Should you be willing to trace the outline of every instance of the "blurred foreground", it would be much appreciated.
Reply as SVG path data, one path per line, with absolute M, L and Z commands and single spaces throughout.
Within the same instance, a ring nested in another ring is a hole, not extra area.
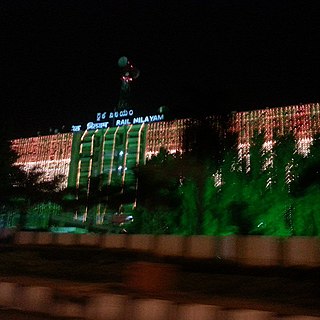
M 71 246 L 67 247 L 59 246 L 49 246 L 45 247 L 28 245 L 20 246 L 8 243 L 0 246 L 0 282 L 14 282 L 24 286 L 34 285 L 53 288 L 61 300 L 81 301 L 98 294 L 109 293 L 137 297 L 166 299 L 180 303 L 196 303 L 216 305 L 228 308 L 243 308 L 276 312 L 281 315 L 296 314 L 320 316 L 320 268 L 284 267 L 254 267 L 242 266 L 217 259 L 197 259 L 157 257 L 150 254 L 133 252 L 125 249 L 107 249 Z

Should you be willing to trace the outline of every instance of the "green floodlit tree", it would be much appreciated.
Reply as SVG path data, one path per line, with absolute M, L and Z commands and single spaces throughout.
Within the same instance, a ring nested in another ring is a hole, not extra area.
M 275 137 L 271 145 L 266 144 L 264 133 L 254 135 L 250 142 L 249 165 L 247 159 L 239 159 L 238 148 L 234 135 L 229 141 L 225 140 L 228 136 L 224 136 L 217 142 L 217 132 L 210 132 L 210 126 L 206 127 L 204 122 L 199 122 L 201 128 L 191 126 L 190 131 L 196 132 L 196 137 L 190 135 L 186 145 L 186 152 L 181 155 L 169 155 L 164 149 L 140 170 L 139 193 L 138 209 L 141 213 L 136 221 L 140 225 L 139 230 L 146 233 L 176 233 L 185 235 L 202 234 L 211 235 L 250 234 L 276 236 L 312 236 L 320 234 L 320 202 L 318 198 L 320 187 L 320 139 L 315 138 L 307 157 L 298 153 L 295 138 L 290 134 Z M 211 150 L 212 145 L 216 146 L 215 152 L 211 154 L 205 150 Z M 202 146 L 196 143 L 199 139 L 203 142 Z
M 298 163 L 299 159 L 299 155 L 295 151 L 295 142 L 293 136 L 288 135 L 280 137 L 276 137 L 273 147 L 266 155 L 265 160 L 270 163 L 262 169 L 264 180 L 259 186 L 261 200 L 256 204 L 259 211 L 255 218 L 254 225 L 252 233 L 279 236 L 288 236 L 292 235 L 293 230 L 292 219 L 292 209 L 293 203 L 290 191 L 290 187 L 295 174 L 295 167 Z M 264 188 L 261 187 L 264 182 Z
M 224 223 L 225 229 L 228 221 L 230 231 L 239 234 L 259 234 L 281 236 L 290 236 L 293 232 L 293 201 L 290 192 L 290 186 L 295 175 L 295 171 L 301 157 L 295 151 L 295 143 L 292 136 L 278 137 L 273 147 L 269 150 L 264 147 L 264 133 L 254 135 L 250 143 L 250 157 L 249 166 L 238 161 L 234 160 L 235 156 L 224 163 L 222 172 L 223 182 L 219 199 L 222 215 L 219 220 Z
M 296 174 L 296 168 L 301 158 L 295 151 L 295 144 L 291 135 L 279 138 L 272 149 L 268 150 L 264 147 L 264 133 L 255 135 L 251 141 L 249 167 L 245 159 L 242 161 L 238 159 L 236 148 L 226 150 L 220 171 L 222 182 L 215 191 L 211 191 L 215 204 L 208 213 L 205 223 L 205 233 L 221 235 L 234 234 L 258 234 L 287 236 L 293 234 L 293 201 L 290 192 L 290 186 Z
M 275 160 L 275 173 L 277 180 L 278 187 L 274 189 L 277 196 L 275 201 L 278 205 L 282 205 L 282 210 L 284 217 L 286 227 L 291 235 L 295 235 L 295 216 L 297 212 L 296 207 L 296 201 L 294 194 L 298 191 L 294 189 L 299 185 L 298 181 L 300 173 L 304 170 L 304 163 L 308 158 L 297 152 L 296 141 L 292 134 L 288 134 L 277 140 L 276 148 L 278 157 Z
M 196 181 L 195 186 L 196 191 L 189 194 L 185 193 L 181 201 L 185 201 L 187 204 L 193 200 L 195 204 L 198 203 L 197 210 L 201 210 L 201 214 L 196 216 L 199 225 L 201 222 L 201 229 L 198 228 L 199 234 L 212 235 L 225 235 L 235 233 L 235 227 L 232 223 L 231 213 L 227 206 L 231 203 L 240 203 L 237 181 L 237 175 L 233 172 L 237 157 L 237 151 L 235 147 L 236 143 L 235 136 L 228 134 L 222 138 L 219 144 L 219 150 L 217 147 L 218 156 L 212 156 L 211 159 L 207 159 L 208 163 L 198 167 L 202 174 L 198 176 L 197 170 L 193 171 L 193 175 L 188 174 L 191 181 Z M 192 168 L 197 168 L 194 164 Z M 193 206 L 189 205 L 190 209 Z
M 320 203 L 319 199 L 320 185 L 320 138 L 315 138 L 307 157 L 297 153 L 296 142 L 292 135 L 287 135 L 275 138 L 272 148 L 267 149 L 265 145 L 264 134 L 254 136 L 251 142 L 249 168 L 247 162 L 239 160 L 236 144 L 223 149 L 221 161 L 201 157 L 197 154 L 187 153 L 177 158 L 170 154 L 171 172 L 165 164 L 166 155 L 165 151 L 152 161 L 159 161 L 162 165 L 158 171 L 153 171 L 152 177 L 156 173 L 161 182 L 152 183 L 150 177 L 151 172 L 145 171 L 145 180 L 151 183 L 146 185 L 148 191 L 145 195 L 145 204 L 149 202 L 148 209 L 140 222 L 144 225 L 141 229 L 150 233 L 176 233 L 185 235 L 202 234 L 211 235 L 250 234 L 274 236 L 314 236 L 320 234 Z M 168 210 L 161 211 L 156 200 L 159 196 L 165 202 L 169 200 L 165 197 L 169 194 L 179 195 L 179 206 L 165 206 Z M 177 184 L 179 176 L 184 178 Z M 162 228 L 169 224 L 170 228 Z M 170 191 L 166 188 L 171 185 Z M 152 198 L 148 192 L 153 194 Z
M 197 233 L 197 220 L 198 209 L 197 205 L 198 191 L 195 182 L 191 180 L 192 181 L 185 181 L 181 189 L 182 201 L 181 208 L 182 212 L 180 225 L 181 233 L 185 235 L 192 235 Z
M 215 127 L 211 119 L 198 119 L 197 122 L 190 123 L 185 133 L 184 149 L 185 151 L 182 155 L 178 154 L 172 155 L 163 149 L 143 166 L 138 168 L 138 177 L 139 181 L 137 214 L 133 225 L 138 229 L 148 233 L 175 233 L 187 235 L 198 234 L 223 234 L 230 233 L 230 221 L 226 221 L 226 216 L 220 204 L 218 190 L 215 186 L 215 174 L 221 166 L 225 152 L 230 149 L 230 145 L 235 145 L 235 136 L 222 134 L 225 130 L 226 122 L 220 122 L 219 128 Z
M 318 198 L 320 182 L 318 174 L 320 167 L 319 140 L 316 139 L 310 150 L 309 158 L 297 153 L 295 140 L 292 135 L 287 135 L 276 138 L 273 148 L 268 152 L 263 151 L 263 141 L 262 136 L 255 136 L 251 142 L 250 155 L 250 170 L 233 170 L 229 168 L 236 163 L 231 160 L 225 162 L 222 170 L 223 182 L 218 202 L 220 207 L 216 214 L 220 223 L 226 231 L 229 224 L 229 231 L 241 234 L 255 234 L 279 236 L 304 235 L 319 235 L 319 202 Z
M 293 217 L 294 235 L 301 236 L 320 236 L 320 202 L 319 198 L 320 190 L 320 135 L 315 136 L 308 155 L 300 162 L 297 176 L 293 183 L 292 190 L 294 198 L 294 213 Z
M 237 225 L 239 234 L 249 234 L 260 222 L 257 221 L 257 217 L 262 213 L 266 211 L 267 204 L 265 199 L 268 176 L 268 170 L 263 169 L 264 164 L 269 154 L 263 151 L 264 135 L 262 132 L 261 134 L 257 134 L 251 139 L 249 155 L 249 165 L 248 169 L 243 163 L 241 166 L 241 174 L 239 183 L 240 195 L 241 197 L 236 205 L 232 204 L 229 210 L 240 208 L 240 212 L 232 211 L 233 223 Z
M 206 215 L 205 226 L 206 234 L 222 235 L 237 234 L 249 234 L 254 227 L 256 217 L 262 208 L 261 196 L 264 192 L 266 184 L 266 174 L 262 169 L 262 165 L 265 160 L 262 151 L 262 136 L 255 136 L 251 144 L 250 155 L 250 165 L 249 169 L 245 159 L 239 159 L 237 145 L 234 139 L 232 145 L 224 149 L 224 155 L 218 175 L 221 181 L 215 187 L 207 190 L 207 198 L 211 200 L 211 206 Z
M 174 155 L 169 153 L 164 149 L 160 149 L 160 152 L 147 161 L 145 165 L 137 167 L 135 174 L 138 180 L 137 205 L 134 211 L 134 223 L 128 228 L 130 232 L 139 233 L 155 234 L 176 233 L 178 214 L 177 208 L 179 203 L 179 190 L 180 170 L 179 172 L 180 157 L 179 153 Z
M 242 197 L 243 177 L 238 159 L 237 149 L 234 147 L 225 151 L 224 159 L 219 172 L 221 181 L 216 187 L 214 197 L 215 208 L 211 213 L 211 217 L 214 221 L 213 235 L 226 235 L 238 233 L 239 225 L 241 225 L 241 220 L 246 218 L 244 217 L 246 210 L 247 204 Z
M 320 236 L 320 218 L 319 214 L 320 210 L 320 203 L 319 199 L 320 189 L 319 185 L 311 185 L 306 192 L 303 197 L 298 197 L 295 202 L 295 212 L 293 220 L 294 226 L 294 235 L 299 236 Z
M 214 186 L 215 182 L 215 176 L 209 176 L 206 180 L 204 188 L 203 201 L 204 204 L 203 209 L 204 209 L 203 216 L 204 216 L 203 221 L 203 227 L 202 225 L 203 234 L 208 235 L 215 235 L 219 233 L 219 226 L 217 217 L 217 213 L 220 211 L 217 208 L 217 200 L 216 202 L 217 194 L 217 188 Z
M 227 132 L 228 122 L 227 118 L 222 117 L 218 119 L 214 118 L 198 118 L 195 122 L 191 122 L 184 133 L 184 153 L 181 158 L 180 170 L 183 183 L 180 189 L 181 200 L 180 213 L 180 232 L 183 234 L 211 234 L 216 232 L 216 227 L 212 213 L 215 208 L 215 203 L 213 200 L 215 193 L 214 185 L 215 181 L 214 175 L 220 168 L 225 150 L 229 148 L 233 141 Z

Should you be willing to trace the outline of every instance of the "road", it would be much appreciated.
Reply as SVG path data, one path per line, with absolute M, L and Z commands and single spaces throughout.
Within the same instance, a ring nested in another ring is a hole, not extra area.
M 144 255 L 134 254 L 129 252 L 89 248 L 72 248 L 50 247 L 43 248 L 31 247 L 1 247 L 0 252 L 0 281 L 12 281 L 24 285 L 35 284 L 52 287 L 63 296 L 71 296 L 77 299 L 81 299 L 89 295 L 103 292 L 129 294 L 131 289 L 142 284 L 144 275 L 146 275 L 144 280 L 147 285 L 149 280 L 150 286 L 143 288 L 149 291 L 155 283 L 156 279 L 140 268 L 134 269 L 139 262 L 155 264 L 159 266 L 174 266 L 176 278 L 174 287 L 169 288 L 171 293 L 159 290 L 151 295 L 168 297 L 173 300 L 182 301 L 203 302 L 227 307 L 240 306 L 284 313 L 290 312 L 320 316 L 320 269 L 270 268 L 243 267 L 214 261 L 161 259 Z M 128 289 L 128 282 L 125 276 L 129 269 L 131 273 L 131 281 Z M 20 319 L 40 319 L 32 315 L 22 315 Z M 9 319 L 10 314 L 9 310 L 0 310 L 5 313 L 5 319 Z
M 41 315 L 33 313 L 28 313 L 24 311 L 15 310 L 2 307 L 0 307 L 0 320 L 79 320 L 79 318 L 52 317 L 47 315 Z

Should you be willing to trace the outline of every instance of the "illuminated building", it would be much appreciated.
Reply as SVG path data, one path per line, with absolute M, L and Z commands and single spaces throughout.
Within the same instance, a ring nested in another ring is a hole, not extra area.
M 73 126 L 73 133 L 57 134 L 47 136 L 18 139 L 12 141 L 12 146 L 19 156 L 17 164 L 22 165 L 28 170 L 35 165 L 46 171 L 46 179 L 52 179 L 55 175 L 62 174 L 66 177 L 63 187 L 67 186 L 78 189 L 84 189 L 89 195 L 92 182 L 94 178 L 99 179 L 99 188 L 114 185 L 136 187 L 134 171 L 135 167 L 145 163 L 147 159 L 156 154 L 163 148 L 172 153 L 184 151 L 184 136 L 187 125 L 194 120 L 184 119 L 165 121 L 163 115 L 155 115 L 140 117 L 134 117 L 132 110 L 123 110 L 118 113 L 97 113 L 97 123 L 89 122 L 83 131 L 80 126 Z M 265 134 L 265 149 L 272 148 L 276 137 L 292 132 L 296 140 L 297 151 L 302 154 L 307 155 L 315 134 L 320 133 L 320 103 L 309 103 L 311 104 L 298 105 L 242 112 L 233 112 L 230 116 L 230 131 L 237 133 L 239 157 L 248 157 L 250 141 L 256 131 Z M 82 216 L 85 221 L 87 212 Z M 117 126 L 109 126 L 113 122 Z M 120 118 L 114 122 L 116 116 Z
M 17 152 L 18 156 L 16 164 L 22 167 L 27 172 L 31 169 L 36 167 L 45 173 L 44 179 L 51 180 L 56 176 L 61 175 L 65 177 L 62 183 L 62 188 L 67 187 L 67 179 L 69 175 L 69 170 L 71 157 L 71 153 L 73 134 L 71 133 L 64 133 L 62 134 L 58 134 L 45 136 L 26 138 L 16 139 L 12 141 L 12 149 Z
M 293 134 L 297 144 L 297 151 L 302 154 L 308 154 L 309 148 L 315 134 L 320 133 L 320 107 L 319 103 L 314 103 L 308 104 L 290 106 L 242 112 L 236 112 L 232 113 L 231 130 L 238 134 L 238 145 L 240 152 L 244 155 L 248 153 L 248 149 L 250 144 L 250 140 L 253 136 L 255 131 L 259 133 L 265 132 L 265 146 L 272 145 L 276 136 L 281 136 L 289 133 Z

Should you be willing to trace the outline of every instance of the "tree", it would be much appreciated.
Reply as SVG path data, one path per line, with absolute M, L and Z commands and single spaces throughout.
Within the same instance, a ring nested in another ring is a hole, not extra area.
M 292 193 L 294 197 L 294 215 L 292 219 L 294 228 L 294 234 L 300 236 L 320 236 L 320 215 L 319 217 L 320 203 L 319 199 L 320 185 L 320 136 L 318 135 L 314 137 L 309 154 L 300 161 L 297 167 L 297 173 L 292 185 Z
M 177 187 L 179 186 L 181 175 L 179 168 L 180 158 L 180 154 L 171 154 L 162 148 L 158 154 L 154 156 L 143 165 L 139 166 L 136 171 L 136 175 L 138 180 L 137 203 L 150 211 L 154 210 L 160 207 L 168 209 L 172 208 L 174 209 L 177 205 L 178 198 Z
M 161 149 L 159 153 L 148 160 L 145 165 L 141 165 L 137 167 L 135 172 L 138 183 L 137 196 L 137 207 L 135 211 L 134 223 L 132 228 L 133 232 L 139 232 L 159 234 L 162 233 L 175 233 L 177 226 L 177 222 L 178 208 L 180 203 L 179 194 L 179 188 L 181 181 L 181 175 L 179 167 L 180 161 L 180 154 L 169 154 L 165 149 Z
M 225 155 L 225 159 L 223 163 L 221 172 L 222 182 L 217 200 L 218 204 L 218 232 L 221 233 L 231 232 L 241 234 L 258 234 L 289 235 L 290 231 L 286 217 L 286 213 L 290 207 L 290 201 L 289 188 L 286 182 L 286 178 L 288 163 L 292 158 L 294 147 L 294 143 L 288 138 L 279 139 L 272 149 L 266 149 L 264 143 L 264 133 L 254 135 L 250 142 L 249 161 L 237 158 L 236 151 L 228 150 Z
M 60 187 L 64 177 L 63 175 L 57 175 L 51 180 L 46 180 L 44 177 L 46 172 L 36 166 L 28 171 L 26 171 L 21 168 L 17 167 L 14 175 L 12 178 L 12 184 L 10 187 L 11 192 L 10 201 L 13 206 L 17 208 L 20 214 L 19 227 L 23 229 L 26 225 L 28 213 L 31 208 L 40 204 L 55 203 L 61 205 L 62 197 L 62 193 Z
M 215 187 L 215 175 L 220 170 L 223 163 L 226 150 L 235 145 L 235 135 L 226 129 L 229 127 L 227 118 L 222 117 L 220 118 L 199 118 L 188 126 L 185 133 L 185 141 L 184 145 L 185 153 L 183 154 L 180 168 L 184 183 L 184 188 L 182 188 L 182 208 L 181 217 L 182 229 L 186 228 L 188 234 L 201 234 L 205 233 L 210 234 L 217 232 L 217 222 L 218 210 L 216 202 L 217 198 Z
M 0 185 L 0 193 L 1 197 L 0 199 L 1 205 L 6 205 L 7 202 L 11 195 L 11 189 L 13 185 L 13 182 L 15 178 L 20 172 L 19 168 L 15 167 L 14 164 L 19 156 L 11 149 L 11 142 L 8 138 L 5 130 L 2 130 L 0 134 L 0 178 L 1 182 Z

